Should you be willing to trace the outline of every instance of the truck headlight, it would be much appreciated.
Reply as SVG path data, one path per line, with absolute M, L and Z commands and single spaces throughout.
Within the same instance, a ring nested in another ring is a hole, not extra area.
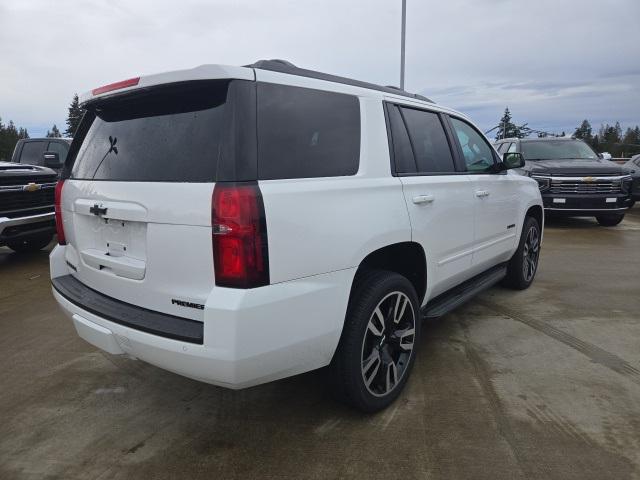
M 538 182 L 539 188 L 541 192 L 546 190 L 550 188 L 550 183 L 551 179 L 548 177 L 533 175 L 531 175 L 531 179 L 532 178 Z
M 621 183 L 621 190 L 623 193 L 627 193 L 631 191 L 632 182 L 632 178 L 630 176 L 622 178 Z

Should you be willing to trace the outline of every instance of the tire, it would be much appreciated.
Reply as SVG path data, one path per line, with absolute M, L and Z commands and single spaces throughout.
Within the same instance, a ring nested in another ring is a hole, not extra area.
M 342 335 L 331 365 L 330 373 L 335 392 L 340 400 L 364 412 L 376 412 L 390 405 L 402 391 L 410 374 L 415 358 L 420 332 L 421 321 L 418 298 L 414 288 L 407 278 L 396 273 L 380 270 L 370 270 L 359 274 L 354 281 Z
M 610 227 L 618 225 L 623 219 L 625 215 L 623 214 L 614 214 L 610 215 L 604 215 L 596 216 L 596 219 L 601 226 Z
M 38 251 L 45 247 L 50 243 L 53 238 L 53 234 L 46 234 L 30 237 L 26 237 L 19 240 L 11 241 L 7 242 L 7 246 L 13 250 L 18 253 L 29 253 Z
M 523 290 L 529 287 L 535 278 L 539 261 L 541 232 L 539 223 L 535 218 L 526 216 L 518 248 L 510 260 L 507 267 L 507 274 L 503 282 L 506 287 L 518 290 Z

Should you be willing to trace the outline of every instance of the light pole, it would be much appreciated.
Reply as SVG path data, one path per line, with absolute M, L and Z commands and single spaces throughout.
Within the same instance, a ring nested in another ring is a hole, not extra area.
M 402 9 L 401 32 L 401 55 L 400 78 L 400 88 L 404 91 L 405 77 L 405 47 L 406 25 L 406 0 L 402 0 Z

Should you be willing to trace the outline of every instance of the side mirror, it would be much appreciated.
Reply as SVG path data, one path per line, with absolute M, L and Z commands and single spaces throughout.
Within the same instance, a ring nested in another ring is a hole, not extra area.
M 54 169 L 58 169 L 63 166 L 61 160 L 60 162 L 59 153 L 55 152 L 48 151 L 43 153 L 44 163 L 43 161 L 44 166 L 50 168 Z
M 597 155 L 599 159 L 604 159 L 604 155 L 602 153 L 598 153 Z
M 517 152 L 504 152 L 502 161 L 505 170 L 512 169 L 522 168 L 525 166 L 525 162 L 524 158 L 521 153 Z

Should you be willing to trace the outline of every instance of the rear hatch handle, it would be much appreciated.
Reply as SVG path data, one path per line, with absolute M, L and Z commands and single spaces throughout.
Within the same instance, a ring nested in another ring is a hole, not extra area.
M 137 280 L 141 280 L 145 277 L 146 265 L 144 261 L 129 257 L 115 257 L 97 249 L 84 249 L 80 254 L 84 263 L 98 270 L 111 273 L 117 276 Z

